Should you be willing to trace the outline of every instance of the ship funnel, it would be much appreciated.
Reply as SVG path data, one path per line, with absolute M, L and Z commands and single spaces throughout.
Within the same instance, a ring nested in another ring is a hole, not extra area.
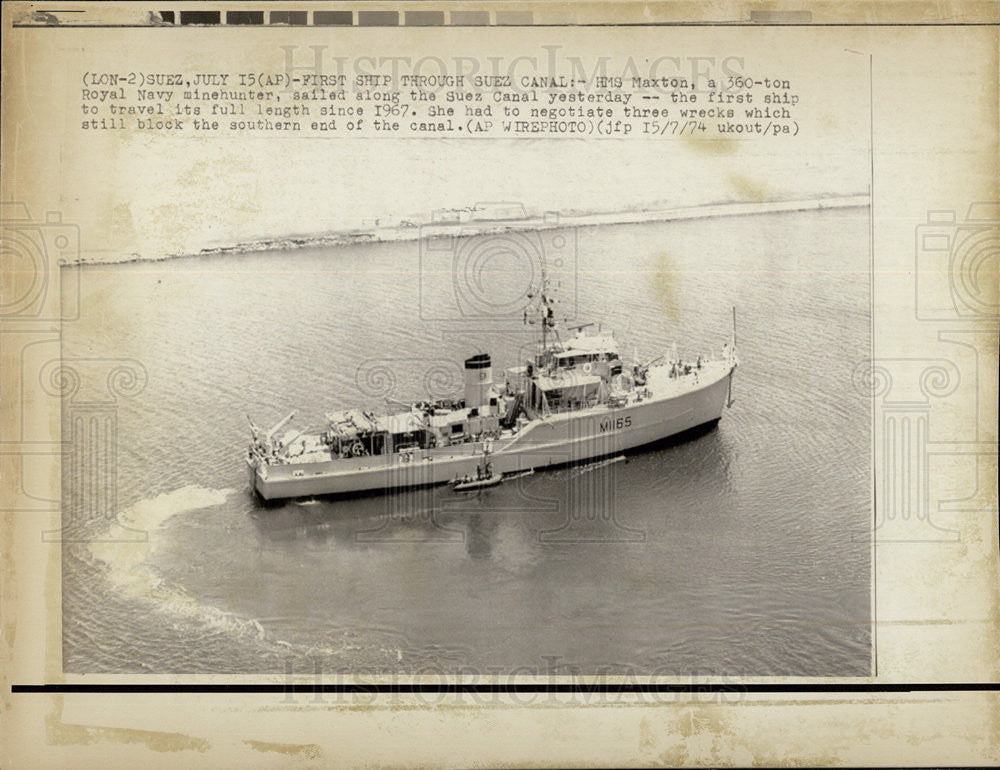
M 479 408 L 481 413 L 487 412 L 489 407 L 490 393 L 492 386 L 492 376 L 491 359 L 489 354 L 478 354 L 469 358 L 465 362 L 465 406 Z

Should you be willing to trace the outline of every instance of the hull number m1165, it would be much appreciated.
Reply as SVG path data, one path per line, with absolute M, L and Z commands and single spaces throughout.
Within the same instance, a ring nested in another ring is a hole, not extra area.
M 631 427 L 632 421 L 631 416 L 623 416 L 602 421 L 599 426 L 600 432 L 607 432 Z

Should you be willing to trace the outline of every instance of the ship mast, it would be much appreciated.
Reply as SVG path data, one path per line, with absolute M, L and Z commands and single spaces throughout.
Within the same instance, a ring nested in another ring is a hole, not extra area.
M 735 365 L 736 357 L 736 308 L 734 304 L 732 311 L 732 329 L 731 346 L 729 354 L 731 366 Z M 732 389 L 733 371 L 731 367 L 728 378 L 727 408 L 731 408 L 734 402 L 732 394 Z
M 554 328 L 555 320 L 553 306 L 554 300 L 550 295 L 550 286 L 545 267 L 545 262 L 543 256 L 541 268 L 541 280 L 537 295 L 529 291 L 526 296 L 528 300 L 524 313 L 524 322 L 528 324 L 534 324 L 535 320 L 529 320 L 529 316 L 537 316 L 538 321 L 541 325 L 541 351 L 546 350 L 547 343 L 548 328 Z

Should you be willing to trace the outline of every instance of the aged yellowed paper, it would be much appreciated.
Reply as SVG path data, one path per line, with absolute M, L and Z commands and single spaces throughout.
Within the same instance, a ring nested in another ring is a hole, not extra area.
M 996 2 L 927 4 L 451 3 L 225 3 L 4 3 L 1 296 L 5 761 L 10 767 L 203 764 L 212 766 L 985 765 L 998 762 L 997 322 L 1000 219 L 998 120 L 998 7 Z

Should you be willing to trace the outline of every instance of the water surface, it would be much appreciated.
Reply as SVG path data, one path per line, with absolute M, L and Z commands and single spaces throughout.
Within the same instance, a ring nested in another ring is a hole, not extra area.
M 249 492 L 242 454 L 249 434 L 245 414 L 270 425 L 294 407 L 303 428 L 332 409 L 377 403 L 383 394 L 407 400 L 458 389 L 461 359 L 488 350 L 498 370 L 516 364 L 527 339 L 518 327 L 487 318 L 456 317 L 456 299 L 419 272 L 429 267 L 415 242 L 193 258 L 83 269 L 82 319 L 64 328 L 65 359 L 135 358 L 146 370 L 143 391 L 118 401 L 116 490 L 119 522 L 150 533 L 148 544 L 105 542 L 123 531 L 99 516 L 85 526 L 88 541 L 64 545 L 64 662 L 68 672 L 251 673 L 316 670 L 633 672 L 670 674 L 862 676 L 870 673 L 870 446 L 868 402 L 852 388 L 852 369 L 869 354 L 868 210 L 852 209 L 592 228 L 565 233 L 562 312 L 615 328 L 624 350 L 651 358 L 677 341 L 680 352 L 719 349 L 729 337 L 732 305 L 738 307 L 739 366 L 732 405 L 715 429 L 608 464 L 541 472 L 462 499 L 444 488 L 402 495 L 261 505 Z M 509 285 L 484 286 L 509 303 L 528 277 L 514 274 Z M 106 363 L 76 360 L 82 375 L 104 378 Z M 65 407 L 64 429 L 71 430 L 75 404 Z

